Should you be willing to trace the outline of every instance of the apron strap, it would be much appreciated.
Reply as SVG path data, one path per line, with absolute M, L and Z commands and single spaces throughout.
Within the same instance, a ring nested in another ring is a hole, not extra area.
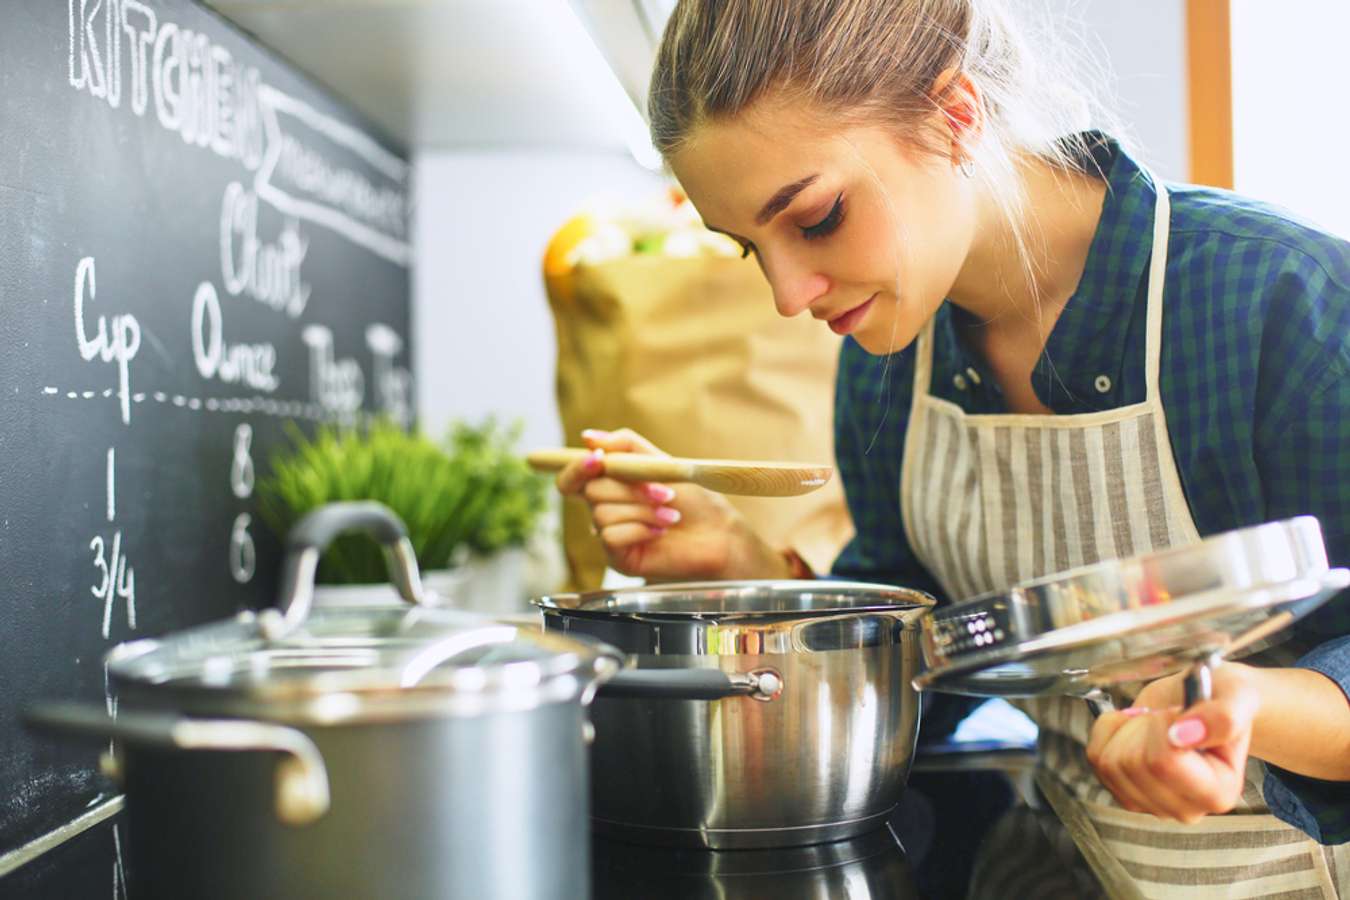
M 1160 402 L 1160 372 L 1163 294 L 1166 270 L 1169 231 L 1170 207 L 1167 191 L 1163 183 L 1149 172 L 1148 176 L 1154 185 L 1156 193 L 1152 247 L 1148 279 L 1146 334 L 1146 391 L 1148 399 L 1155 402 Z
M 937 313 L 935 312 L 923 326 L 917 336 L 915 366 L 913 382 L 913 396 L 915 400 L 928 394 L 931 383 L 933 355 L 933 338 Z
M 1108 895 L 1115 900 L 1146 900 L 1134 880 L 1106 846 L 1081 803 L 1071 796 L 1055 777 L 1039 766 L 1035 775 L 1035 782 L 1051 808 L 1065 826 L 1077 847 Z

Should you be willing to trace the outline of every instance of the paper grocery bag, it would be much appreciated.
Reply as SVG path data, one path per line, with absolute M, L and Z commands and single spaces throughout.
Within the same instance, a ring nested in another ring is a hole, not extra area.
M 681 456 L 833 463 L 832 416 L 834 382 L 841 339 L 807 315 L 787 320 L 776 313 L 767 281 L 752 260 L 712 256 L 681 258 L 653 255 L 634 255 L 575 268 L 545 278 L 557 333 L 557 396 L 568 445 L 581 446 L 580 430 L 634 428 L 668 453 Z M 817 571 L 826 571 L 853 531 L 837 476 L 823 489 L 793 498 L 728 497 L 771 546 L 794 549 Z M 564 542 L 573 590 L 599 588 L 608 564 L 583 501 L 569 498 L 564 505 Z

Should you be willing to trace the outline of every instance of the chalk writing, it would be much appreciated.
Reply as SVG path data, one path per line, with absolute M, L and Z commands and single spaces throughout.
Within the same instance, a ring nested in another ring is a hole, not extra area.
M 231 574 L 235 581 L 242 584 L 251 580 L 256 570 L 256 554 L 254 542 L 248 530 L 251 524 L 251 516 L 247 513 L 241 513 L 235 518 L 231 532 L 229 563 Z
M 411 395 L 412 377 L 407 368 L 395 365 L 395 361 L 403 348 L 404 341 L 393 329 L 382 323 L 374 323 L 366 329 L 366 342 L 373 355 L 373 369 L 376 399 L 381 410 L 393 420 L 408 427 L 412 421 Z
M 253 434 L 251 426 L 247 423 L 240 423 L 235 430 L 233 459 L 231 469 L 231 488 L 235 496 L 241 499 L 249 497 L 253 492 L 255 475 L 250 451 Z
M 276 361 L 276 352 L 273 344 L 263 343 L 226 345 L 223 335 L 223 318 L 217 291 L 212 283 L 204 282 L 199 285 L 194 299 L 192 317 L 192 349 L 197 369 L 203 378 L 219 380 L 226 383 L 242 383 L 256 389 L 268 392 L 276 391 L 280 381 L 273 371 Z M 175 398 L 175 405 L 184 405 L 186 398 L 181 403 Z
M 255 176 L 254 190 L 260 198 L 285 214 L 317 223 L 340 233 L 357 244 L 404 267 L 411 263 L 412 253 L 407 240 L 407 197 L 408 165 L 361 132 L 315 110 L 308 105 L 264 83 L 259 89 L 260 108 L 267 136 L 265 157 Z M 379 184 L 352 168 L 336 165 L 313 150 L 310 145 L 332 148 L 335 159 L 352 153 L 384 176 L 385 181 Z
M 120 529 L 114 531 L 110 542 L 101 534 L 93 536 L 88 547 L 94 553 L 93 566 L 101 573 L 101 581 L 90 588 L 92 595 L 103 601 L 102 635 L 105 639 L 109 637 L 111 628 L 111 616 L 114 602 L 119 599 L 125 602 L 128 627 L 134 630 L 136 626 L 135 583 L 135 571 L 128 564 L 122 546 L 122 533 Z M 112 523 L 115 517 L 115 449 L 110 447 L 107 455 L 106 490 L 108 523 Z
M 249 529 L 251 517 L 247 512 L 243 512 L 237 515 L 232 526 L 229 550 L 229 569 L 234 580 L 241 585 L 251 580 L 256 570 L 256 550 Z M 234 449 L 230 477 L 232 491 L 237 498 L 245 499 L 251 496 L 254 488 L 254 466 L 250 451 L 253 434 L 252 427 L 247 423 L 241 423 L 236 427 L 234 435 Z
M 297 319 L 304 311 L 312 288 L 301 279 L 301 267 L 308 249 L 308 241 L 302 237 L 297 220 L 287 219 L 275 243 L 264 243 L 258 239 L 258 197 L 237 182 L 231 182 L 226 189 L 221 214 L 220 231 L 222 274 L 226 291 L 232 295 L 248 294 L 257 301 Z
M 130 79 L 131 110 L 138 118 L 145 115 L 153 98 L 156 120 L 167 130 L 178 133 L 186 144 L 207 148 L 223 158 L 237 160 L 251 172 L 261 163 L 264 139 L 257 96 L 261 81 L 258 68 L 237 63 L 228 49 L 202 34 L 159 19 L 153 10 L 136 0 L 68 0 L 69 28 L 68 79 L 71 86 L 118 108 L 121 104 L 123 79 Z M 124 40 L 127 47 L 125 67 L 122 50 Z
M 135 316 L 128 314 L 115 315 L 110 321 L 103 314 L 97 318 L 97 333 L 91 338 L 86 331 L 84 314 L 86 287 L 89 301 L 96 300 L 96 271 L 94 257 L 84 257 L 77 266 L 74 289 L 74 320 L 78 349 L 84 361 L 93 361 L 96 357 L 106 363 L 116 362 L 118 373 L 118 392 L 123 423 L 130 424 L 130 364 L 139 350 L 141 341 L 141 328 Z
M 310 349 L 310 396 L 324 410 L 340 417 L 349 417 L 361 408 L 364 395 L 364 377 L 358 362 L 349 358 L 338 359 L 335 355 L 332 332 L 326 326 L 310 325 L 302 331 L 302 340 Z

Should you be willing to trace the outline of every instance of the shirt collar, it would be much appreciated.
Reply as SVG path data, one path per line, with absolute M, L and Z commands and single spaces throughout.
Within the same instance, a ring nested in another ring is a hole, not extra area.
M 1032 375 L 1032 387 L 1043 404 L 1058 413 L 1094 411 L 1121 405 L 1126 380 L 1144 361 L 1127 358 L 1127 326 L 1146 291 L 1151 252 L 1156 190 L 1150 175 L 1112 139 L 1094 131 L 1080 137 L 1090 155 L 1083 160 L 1084 170 L 1099 172 L 1106 177 L 1107 189 L 1100 218 L 1079 284 L 1058 317 Z
M 1142 315 L 1151 251 L 1156 190 L 1148 173 L 1114 140 L 1096 131 L 1080 134 L 1073 144 L 1087 151 L 1080 161 L 1083 169 L 1105 178 L 1107 185 L 1102 210 L 1079 284 L 1060 314 L 1033 371 L 1031 386 L 1042 403 L 1058 415 L 1090 412 L 1122 406 L 1142 387 L 1143 360 L 1130 356 L 1129 325 L 1137 309 Z M 985 365 L 959 338 L 958 322 L 966 313 L 948 302 L 938 307 L 935 322 L 934 390 L 964 404 L 998 403 L 988 393 L 997 391 L 993 378 L 984 379 Z

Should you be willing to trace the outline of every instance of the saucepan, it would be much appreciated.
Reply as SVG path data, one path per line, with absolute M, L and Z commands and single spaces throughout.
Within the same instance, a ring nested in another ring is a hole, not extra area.
M 291 534 L 280 608 L 116 647 L 106 661 L 119 703 L 115 720 L 100 705 L 46 704 L 30 711 L 29 721 L 45 730 L 116 743 L 106 768 L 126 789 L 132 896 L 210 900 L 275 897 L 341 897 L 575 900 L 589 895 L 587 707 L 598 682 L 616 670 L 622 657 L 601 647 L 424 604 L 416 565 L 401 522 L 377 504 L 351 503 L 326 506 L 300 522 Z M 321 551 L 338 533 L 355 528 L 371 532 L 387 549 L 394 581 L 408 605 L 311 607 L 314 571 Z
M 920 666 L 919 623 L 935 602 L 922 592 L 884 585 L 818 580 L 685 583 L 539 598 L 547 632 L 598 640 L 626 653 L 631 666 L 602 684 L 593 707 L 592 814 L 597 832 L 636 842 L 720 849 L 793 846 L 846 839 L 880 828 L 904 791 L 917 737 L 920 707 L 912 682 Z

